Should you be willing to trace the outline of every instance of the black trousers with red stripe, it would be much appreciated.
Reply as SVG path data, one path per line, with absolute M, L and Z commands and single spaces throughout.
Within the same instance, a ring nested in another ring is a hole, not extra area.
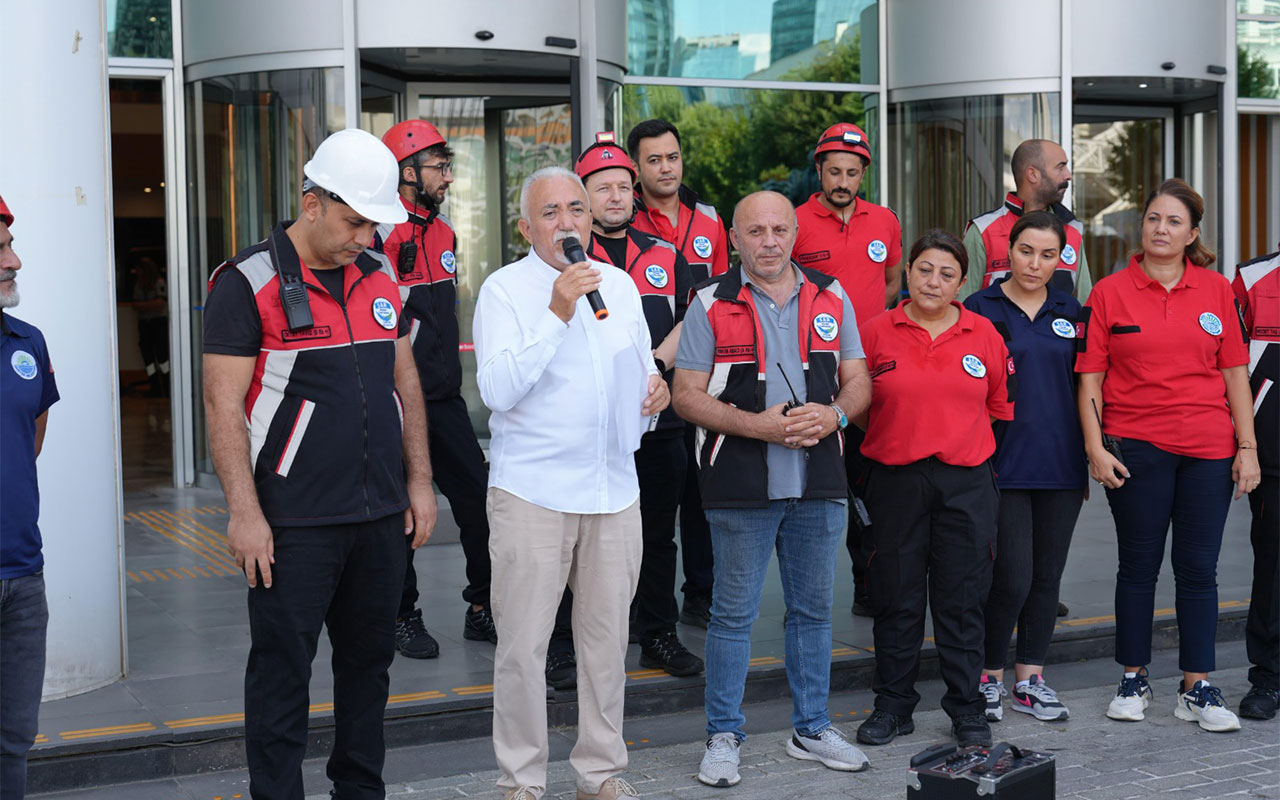
M 477 605 L 488 605 L 491 576 L 491 564 L 488 550 L 489 530 L 485 507 L 488 470 L 470 420 L 465 400 L 460 396 L 446 399 L 427 401 L 428 441 L 434 481 L 448 501 L 460 532 L 460 539 L 466 562 L 467 585 L 462 594 L 464 601 Z M 419 595 L 413 560 L 412 537 L 405 537 L 407 557 L 404 583 L 398 615 L 403 616 L 412 612 L 416 606 Z
M 984 611 L 991 583 L 997 536 L 998 492 L 990 462 L 974 467 L 953 466 L 931 458 L 895 468 L 871 461 L 862 494 L 872 521 L 870 540 L 862 549 L 867 555 L 865 578 L 874 619 L 875 672 L 872 684 L 876 708 L 901 716 L 910 716 L 921 698 L 915 688 L 924 633 L 926 604 L 931 611 L 935 644 L 946 689 L 941 706 L 952 717 L 983 713 L 986 705 L 979 690 L 985 632 Z

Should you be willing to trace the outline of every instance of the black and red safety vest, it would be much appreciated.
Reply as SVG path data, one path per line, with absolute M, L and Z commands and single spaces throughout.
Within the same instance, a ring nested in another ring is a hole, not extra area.
M 1015 193 L 1010 191 L 1001 207 L 973 219 L 967 225 L 976 227 L 983 241 L 987 261 L 985 265 L 969 264 L 969 270 L 985 269 L 980 288 L 987 289 L 995 280 L 1010 275 L 1009 244 L 1009 234 L 1023 212 L 1023 200 Z M 1047 209 L 1062 222 L 1066 230 L 1067 242 L 1061 251 L 1059 264 L 1050 280 L 1050 285 L 1075 297 L 1079 271 L 1079 262 L 1083 255 L 1083 225 L 1062 203 L 1055 203 Z
M 401 305 L 393 268 L 383 255 L 367 250 L 343 270 L 345 303 L 340 304 L 300 260 L 286 232 L 289 222 L 275 226 L 269 238 L 246 249 L 214 271 L 209 280 L 209 290 L 230 268 L 241 272 L 253 292 L 261 325 L 261 345 L 245 404 L 251 460 L 260 507 L 269 524 L 278 527 L 342 524 L 375 520 L 403 510 L 408 504 L 402 449 L 403 408 L 395 386 L 396 338 Z M 272 249 L 286 270 L 300 270 L 308 294 L 313 326 L 290 331 L 280 300 L 280 281 L 271 256 Z
M 639 190 L 635 194 L 635 213 L 632 226 L 640 231 L 672 243 L 689 264 L 696 285 L 712 277 L 723 274 L 729 269 L 729 245 L 724 227 L 714 207 L 699 200 L 695 192 L 682 185 L 679 190 L 678 224 L 673 227 L 663 212 L 647 207 Z
M 591 259 L 610 264 L 625 271 L 632 279 L 641 297 L 642 307 L 649 330 L 651 345 L 655 348 L 665 340 L 677 323 L 683 319 L 693 287 L 689 266 L 673 245 L 659 238 L 628 227 L 626 233 L 627 242 L 624 263 L 614 263 L 604 245 L 600 243 L 598 234 L 593 232 L 587 253 Z M 684 423 L 669 405 L 660 415 L 655 430 L 683 430 Z M 664 377 L 670 381 L 672 363 Z
M 450 221 L 438 212 L 400 199 L 409 214 L 409 220 L 398 225 L 387 235 L 383 248 L 397 275 L 404 312 L 410 321 L 410 340 L 426 400 L 448 400 L 461 394 L 462 370 L 459 353 L 459 329 L 457 317 L 457 239 Z
M 760 412 L 766 408 L 766 365 L 770 356 L 764 352 L 765 339 L 750 288 L 742 283 L 742 268 L 739 264 L 696 291 L 703 303 L 716 345 L 707 392 L 714 398 L 745 411 Z M 763 440 L 729 435 L 699 428 L 695 438 L 702 498 L 704 508 L 765 507 L 769 504 L 767 446 Z M 807 402 L 831 404 L 839 392 L 840 337 L 827 341 L 815 334 L 814 320 L 826 314 L 835 320 L 836 331 L 843 325 L 844 291 L 830 275 L 800 267 L 805 279 L 800 286 L 798 302 L 798 342 L 807 388 Z M 846 498 L 847 492 L 843 451 L 844 433 L 837 431 L 806 451 L 806 475 L 803 499 Z
M 1280 475 L 1280 385 L 1280 324 L 1280 251 L 1241 264 L 1237 270 L 1233 288 L 1249 342 L 1249 372 L 1254 401 L 1255 435 L 1260 465 L 1263 473 L 1270 476 Z

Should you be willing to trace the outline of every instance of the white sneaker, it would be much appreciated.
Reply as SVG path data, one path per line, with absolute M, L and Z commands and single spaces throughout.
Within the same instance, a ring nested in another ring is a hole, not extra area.
M 1147 671 L 1144 666 L 1134 677 L 1123 677 L 1116 694 L 1109 706 L 1106 715 L 1113 720 L 1126 721 L 1139 721 L 1145 718 L 1144 712 L 1154 694 L 1147 680 Z
M 847 740 L 833 727 L 828 727 L 815 737 L 804 736 L 795 731 L 785 747 L 789 756 L 802 760 L 818 761 L 828 768 L 841 771 L 859 772 L 869 767 L 869 761 L 863 752 Z
M 1002 720 L 1003 716 L 1002 698 L 1007 695 L 1007 691 L 1002 682 L 989 675 L 982 675 L 979 688 L 986 701 L 985 718 L 990 722 L 997 722 Z
M 1239 730 L 1241 726 L 1236 715 L 1227 707 L 1219 689 L 1211 685 L 1206 680 L 1200 680 L 1189 690 L 1178 694 L 1174 715 L 1181 720 L 1197 722 L 1201 729 L 1211 732 L 1225 732 Z
M 739 742 L 734 733 L 719 733 L 714 735 L 707 741 L 706 750 L 702 759 L 697 779 L 708 786 L 719 787 L 730 787 L 740 783 L 740 776 L 738 772 L 739 758 Z

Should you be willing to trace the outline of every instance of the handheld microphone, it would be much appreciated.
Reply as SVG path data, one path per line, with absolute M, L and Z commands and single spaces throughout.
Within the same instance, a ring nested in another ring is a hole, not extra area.
M 562 240 L 562 250 L 571 263 L 584 263 L 588 260 L 581 244 L 577 238 L 572 235 Z M 609 313 L 601 296 L 597 290 L 591 290 L 586 296 L 593 313 L 598 320 L 607 319 Z

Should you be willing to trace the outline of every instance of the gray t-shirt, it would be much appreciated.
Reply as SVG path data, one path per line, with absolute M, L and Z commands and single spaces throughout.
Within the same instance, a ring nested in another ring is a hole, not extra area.
M 805 278 L 799 270 L 795 270 L 797 281 L 792 293 L 781 310 L 767 293 L 753 284 L 744 269 L 743 280 L 749 287 L 765 339 L 764 350 L 766 358 L 766 406 L 770 407 L 793 399 L 787 384 L 788 379 L 800 403 L 807 402 L 807 386 L 799 350 L 798 295 Z M 700 297 L 695 297 L 690 304 L 681 333 L 676 362 L 678 368 L 710 373 L 713 369 L 715 344 L 705 308 Z M 770 501 L 804 496 L 806 452 L 771 443 L 767 447 L 768 488 Z M 854 312 L 846 293 L 844 299 L 843 322 L 838 333 L 841 360 L 864 358 Z

